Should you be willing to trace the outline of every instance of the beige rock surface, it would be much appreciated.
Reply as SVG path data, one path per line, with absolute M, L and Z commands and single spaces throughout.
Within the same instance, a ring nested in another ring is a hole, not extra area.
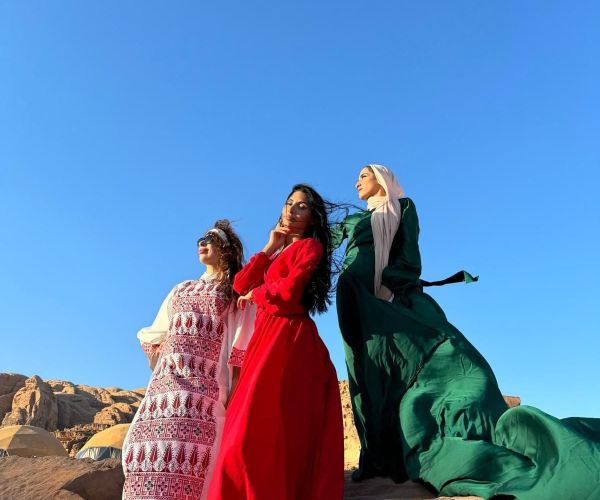
M 121 403 L 116 403 L 104 408 L 94 416 L 94 423 L 105 424 L 110 426 L 118 424 L 130 423 L 132 421 L 139 406 L 139 402 L 133 404 Z
M 69 381 L 51 380 L 45 383 L 37 376 L 29 378 L 14 374 L 0 374 L 0 398 L 4 395 L 18 396 L 6 416 L 35 416 L 44 425 L 32 424 L 47 428 L 52 425 L 51 410 L 46 415 L 42 409 L 51 406 L 52 397 L 56 405 L 56 415 L 55 434 L 72 457 L 96 433 L 112 425 L 131 422 L 145 392 L 144 388 L 128 391 L 116 387 L 100 388 L 84 385 L 76 385 Z M 113 498 L 109 497 L 95 497 L 94 489 L 97 479 L 83 479 L 79 477 L 102 477 L 102 481 L 120 484 L 118 494 L 114 498 L 119 498 L 123 480 L 119 467 L 98 464 L 99 470 L 92 468 L 87 472 L 70 462 L 49 462 L 31 464 L 30 482 L 16 484 L 9 494 L 19 494 L 40 491 L 51 496 L 17 496 L 13 498 L 81 498 L 83 492 L 83 498 Z M 402 500 L 431 499 L 435 497 L 419 484 L 408 482 L 401 485 L 394 484 L 390 479 L 377 478 L 359 483 L 352 483 L 349 479 L 349 472 L 357 466 L 360 447 L 354 424 L 347 381 L 340 381 L 343 415 L 345 466 L 347 473 L 345 498 L 368 500 L 398 499 Z M 3 498 L 3 480 L 10 473 L 6 460 L 13 460 L 19 457 L 0 458 L 0 498 Z M 39 485 L 44 483 L 48 467 L 56 467 L 57 474 L 51 490 L 46 491 Z M 519 397 L 505 396 L 510 407 L 520 404 Z M 63 478 L 66 482 L 56 486 Z M 466 499 L 475 499 L 475 497 L 460 497 Z
M 9 457 L 0 460 L 0 498 L 15 500 L 75 499 L 104 500 L 120 499 L 124 478 L 119 461 L 112 459 L 95 462 L 87 459 L 81 460 L 58 457 L 25 458 L 19 457 Z M 353 483 L 346 477 L 344 498 L 354 500 L 428 500 L 437 498 L 417 483 L 394 484 L 390 479 L 377 478 L 359 483 Z M 476 497 L 461 497 L 462 500 L 476 500 Z
M 45 382 L 37 375 L 29 378 L 18 374 L 0 373 L 0 426 L 23 424 L 38 426 L 50 431 L 55 431 L 56 436 L 71 456 L 75 455 L 88 439 L 98 432 L 112 425 L 131 422 L 145 393 L 144 387 L 130 391 L 115 387 L 101 388 L 59 380 L 49 380 Z
M 521 405 L 521 401 L 520 397 L 516 396 L 511 396 L 505 395 L 504 398 L 509 407 L 513 407 Z
M 90 438 L 99 432 L 109 427 L 109 425 L 103 424 L 89 423 L 76 425 L 70 428 L 59 431 L 55 431 L 54 434 L 68 452 L 69 456 L 74 457 L 77 453 L 87 442 Z
M 348 385 L 348 381 L 344 380 L 339 382 L 342 405 L 344 434 L 344 461 L 345 469 L 348 470 L 356 468 L 358 464 L 360 452 L 360 445 L 354 422 Z
M 58 416 L 58 409 L 57 402 L 51 387 L 47 384 L 37 375 L 34 375 L 25 381 L 25 386 L 18 390 L 13 397 L 11 411 L 5 415 L 2 421 L 2 426 L 13 425 L 31 425 L 43 428 L 49 431 L 53 431 L 57 428 Z
M 78 425 L 92 423 L 127 423 L 131 421 L 144 394 L 144 390 L 129 391 L 118 388 L 98 388 L 85 385 L 76 385 L 67 381 L 51 380 L 47 383 L 53 388 L 59 407 L 58 429 L 63 430 Z M 99 421 L 95 420 L 96 415 L 112 405 L 116 405 L 114 409 L 109 411 L 101 416 Z
M 0 423 L 1 423 L 5 415 L 12 411 L 12 400 L 17 391 L 24 387 L 27 377 L 21 374 L 9 373 L 0 373 Z
M 120 462 L 114 459 L 95 461 L 86 459 L 80 460 L 63 457 L 42 457 L 36 458 L 9 457 L 0 459 L 0 498 L 14 500 L 76 499 L 97 500 L 117 500 L 121 498 L 124 478 Z

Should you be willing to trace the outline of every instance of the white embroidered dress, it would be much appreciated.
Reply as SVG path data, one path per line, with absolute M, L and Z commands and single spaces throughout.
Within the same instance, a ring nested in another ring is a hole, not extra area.
M 210 275 L 205 274 L 198 280 L 186 281 L 174 287 L 163 303 L 152 326 L 141 330 L 138 334 L 143 349 L 149 353 L 161 345 L 161 351 L 146 392 L 125 439 L 122 456 L 125 479 L 123 499 L 199 499 L 205 497 L 220 442 L 225 414 L 225 404 L 230 393 L 232 366 L 240 366 L 253 328 L 255 311 L 253 307 L 238 310 L 218 290 Z

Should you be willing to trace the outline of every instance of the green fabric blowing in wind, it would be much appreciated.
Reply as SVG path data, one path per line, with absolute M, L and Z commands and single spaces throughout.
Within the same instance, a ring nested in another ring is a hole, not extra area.
M 419 227 L 417 213 L 413 201 L 405 197 L 401 201 L 402 219 L 390 252 L 389 265 L 383 270 L 382 281 L 394 294 L 393 302 L 382 301 L 373 295 L 374 245 L 369 211 L 352 214 L 332 230 L 335 247 L 347 240 L 344 261 L 337 286 L 337 308 L 349 377 L 349 385 L 355 421 L 361 445 L 360 465 L 353 477 L 358 480 L 378 475 L 388 476 L 399 482 L 409 478 L 426 484 L 444 495 L 477 495 L 487 499 L 504 495 L 526 500 L 600 499 L 600 419 L 571 418 L 559 420 L 533 407 L 524 406 L 508 409 L 491 368 L 483 357 L 455 327 L 448 322 L 441 307 L 423 291 L 423 286 L 477 280 L 464 271 L 442 282 L 421 282 L 421 262 L 418 244 Z

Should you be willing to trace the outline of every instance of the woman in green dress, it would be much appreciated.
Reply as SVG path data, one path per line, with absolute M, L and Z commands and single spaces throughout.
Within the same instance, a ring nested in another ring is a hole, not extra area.
M 534 408 L 525 406 L 508 409 L 491 368 L 483 357 L 447 319 L 439 305 L 423 291 L 423 286 L 473 280 L 468 273 L 462 272 L 442 282 L 430 283 L 420 280 L 421 264 L 418 242 L 419 226 L 414 202 L 405 196 L 392 171 L 380 165 L 369 165 L 361 170 L 356 186 L 360 199 L 368 201 L 368 210 L 351 214 L 333 230 L 336 247 L 347 240 L 344 259 L 337 286 L 337 311 L 344 345 L 354 417 L 361 445 L 359 468 L 352 475 L 358 481 L 375 476 L 389 476 L 398 482 L 410 479 L 421 482 L 443 495 L 476 495 L 486 498 L 504 495 L 521 499 L 600 499 L 600 419 L 571 418 L 559 420 Z

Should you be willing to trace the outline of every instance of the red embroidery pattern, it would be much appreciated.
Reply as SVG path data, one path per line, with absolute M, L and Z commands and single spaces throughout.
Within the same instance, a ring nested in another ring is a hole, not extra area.
M 170 476 L 163 473 L 146 473 L 142 474 L 130 473 L 130 477 L 128 477 L 127 490 L 124 494 L 124 498 L 135 500 L 140 500 L 160 498 L 170 499 L 193 500 L 199 499 L 204 485 L 204 480 L 184 477 Z
M 229 357 L 228 364 L 235 366 L 241 367 L 244 359 L 245 351 L 237 348 L 233 347 L 231 353 Z
M 144 351 L 147 355 L 150 355 L 154 353 L 159 347 L 159 345 L 145 343 L 141 341 L 141 346 Z
M 162 345 L 161 354 L 144 398 L 136 414 L 123 447 L 123 465 L 125 473 L 123 499 L 200 499 L 213 458 L 213 447 L 217 432 L 217 417 L 223 415 L 224 410 L 219 400 L 219 385 L 217 379 L 218 364 L 221 353 L 228 303 L 210 281 L 202 280 L 181 283 L 174 291 L 170 305 L 169 332 Z
M 145 436 L 151 435 L 164 440 L 174 440 L 196 444 L 200 444 L 208 446 L 214 443 L 216 432 L 216 427 L 213 422 L 209 422 L 169 420 L 162 420 L 158 421 L 153 421 L 139 422 L 129 435 L 128 442 L 132 443 L 144 441 Z

